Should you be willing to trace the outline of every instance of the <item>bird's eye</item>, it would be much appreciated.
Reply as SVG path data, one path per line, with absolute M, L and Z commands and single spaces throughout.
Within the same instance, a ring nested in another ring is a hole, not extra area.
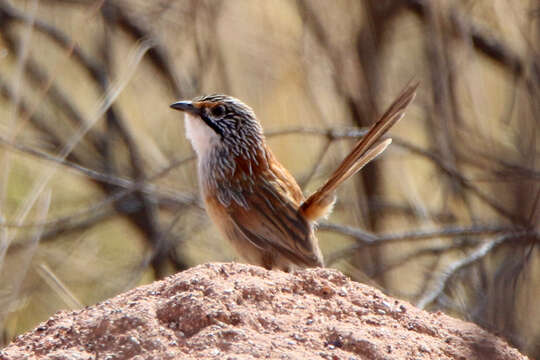
M 221 105 L 214 106 L 211 111 L 212 115 L 216 118 L 220 118 L 225 114 L 225 110 L 226 110 L 224 105 L 220 104 Z

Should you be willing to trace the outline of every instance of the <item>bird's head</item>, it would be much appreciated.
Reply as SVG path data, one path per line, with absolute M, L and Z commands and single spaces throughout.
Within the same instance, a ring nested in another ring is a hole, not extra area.
M 209 151 L 219 145 L 236 156 L 249 151 L 251 147 L 261 146 L 264 140 L 261 127 L 252 109 L 241 101 L 231 96 L 214 94 L 198 97 L 190 101 L 179 101 L 170 105 L 171 108 L 185 112 L 186 136 L 191 142 L 199 157 L 205 156 Z

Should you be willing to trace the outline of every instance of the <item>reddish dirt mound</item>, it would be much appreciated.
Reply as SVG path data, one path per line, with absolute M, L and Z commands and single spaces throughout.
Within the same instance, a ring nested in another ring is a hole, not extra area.
M 20 336 L 0 353 L 1 359 L 128 359 L 246 359 L 261 358 L 296 359 L 527 359 L 516 350 L 509 347 L 505 342 L 474 325 L 438 313 L 432 314 L 417 309 L 408 303 L 385 296 L 379 291 L 349 280 L 338 271 L 327 269 L 311 269 L 292 274 L 268 271 L 258 267 L 239 264 L 207 264 L 188 270 L 147 286 L 140 287 L 91 307 L 72 312 L 60 312 L 31 332 Z

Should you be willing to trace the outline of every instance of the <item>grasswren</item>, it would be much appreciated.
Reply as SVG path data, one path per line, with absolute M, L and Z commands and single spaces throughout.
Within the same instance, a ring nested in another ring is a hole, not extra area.
M 199 184 L 208 214 L 223 235 L 246 261 L 270 269 L 290 270 L 295 267 L 309 267 L 324 266 L 323 258 L 314 232 L 317 220 L 326 216 L 332 211 L 336 188 L 386 149 L 392 139 L 379 140 L 404 114 L 405 109 L 413 101 L 418 83 L 406 87 L 388 109 L 357 144 L 321 188 L 306 199 L 296 181 L 286 168 L 277 160 L 266 143 L 262 128 L 251 108 L 237 99 L 226 95 L 211 95 L 199 97 L 191 101 L 174 102 L 170 107 L 185 112 L 185 123 L 186 137 L 190 140 L 197 155 Z

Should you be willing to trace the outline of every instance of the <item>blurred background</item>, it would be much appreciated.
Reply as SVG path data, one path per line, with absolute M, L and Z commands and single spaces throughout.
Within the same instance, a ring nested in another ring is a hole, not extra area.
M 419 94 L 402 121 L 390 131 L 394 143 L 384 155 L 339 189 L 339 199 L 333 215 L 320 225 L 319 240 L 328 266 L 420 307 L 472 321 L 501 336 L 533 358 L 540 357 L 540 155 L 540 22 L 538 1 L 516 0 L 335 0 L 229 1 L 209 0 L 0 0 L 0 347 L 61 309 L 74 309 L 98 302 L 134 287 L 205 262 L 234 261 L 236 257 L 207 218 L 199 200 L 194 153 L 184 135 L 183 115 L 168 108 L 172 102 L 212 92 L 234 95 L 253 107 L 266 132 L 271 148 L 309 194 L 322 183 L 359 137 L 410 80 L 420 80 Z

